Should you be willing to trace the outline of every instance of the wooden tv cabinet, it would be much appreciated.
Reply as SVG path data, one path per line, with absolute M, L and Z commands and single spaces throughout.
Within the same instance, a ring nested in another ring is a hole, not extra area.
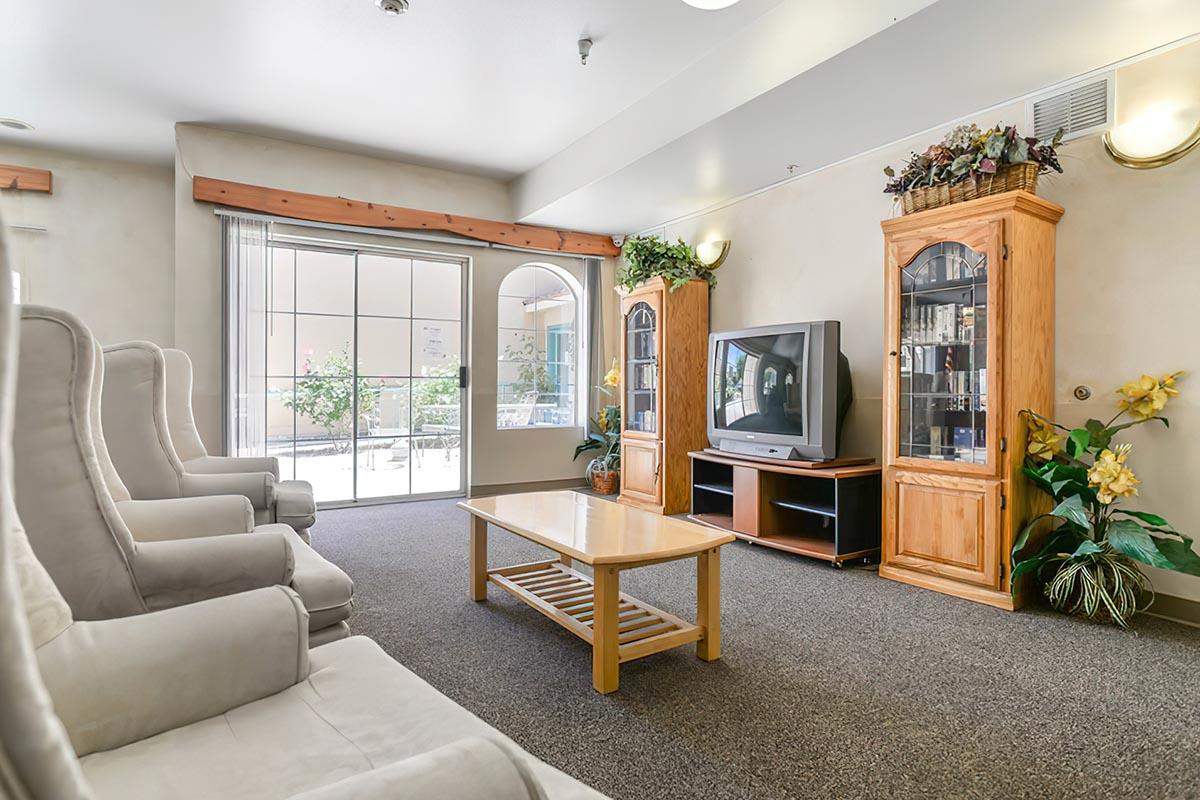
M 692 501 L 690 519 L 731 533 L 741 539 L 764 546 L 828 561 L 839 568 L 847 560 L 872 557 L 880 553 L 881 529 L 881 467 L 868 459 L 846 459 L 815 464 L 741 457 L 710 449 L 689 453 L 692 470 Z

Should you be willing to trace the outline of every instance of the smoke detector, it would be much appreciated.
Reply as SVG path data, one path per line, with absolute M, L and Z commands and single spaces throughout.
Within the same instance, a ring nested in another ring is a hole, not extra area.
M 584 36 L 579 39 L 577 43 L 579 53 L 582 65 L 586 66 L 593 45 L 593 41 L 589 36 Z
M 375 6 L 389 16 L 398 16 L 404 14 L 409 8 L 410 4 L 409 0 L 375 0 Z

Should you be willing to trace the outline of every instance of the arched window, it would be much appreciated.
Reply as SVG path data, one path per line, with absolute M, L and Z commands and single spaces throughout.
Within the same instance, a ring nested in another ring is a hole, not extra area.
M 582 349 L 578 334 L 581 288 L 573 276 L 558 267 L 530 263 L 516 268 L 505 277 L 499 289 L 498 312 L 497 427 L 501 429 L 577 425 L 580 369 Z

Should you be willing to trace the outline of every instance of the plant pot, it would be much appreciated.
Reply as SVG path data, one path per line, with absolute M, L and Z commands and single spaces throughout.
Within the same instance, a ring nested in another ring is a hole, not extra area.
M 606 473 L 594 472 L 590 473 L 590 481 L 593 490 L 599 494 L 606 495 L 617 494 L 619 483 L 619 472 L 615 471 L 610 471 Z
M 1004 166 L 994 174 L 971 177 L 954 184 L 940 184 L 915 188 L 901 194 L 900 199 L 903 215 L 909 214 L 1010 191 L 1022 190 L 1035 194 L 1040 167 L 1036 162 L 1027 161 Z

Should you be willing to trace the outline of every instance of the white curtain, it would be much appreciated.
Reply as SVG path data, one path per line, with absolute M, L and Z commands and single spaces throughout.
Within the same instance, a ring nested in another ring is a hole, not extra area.
M 589 400 L 592 405 L 587 411 L 588 416 L 593 416 L 599 408 L 612 401 L 601 396 L 596 388 L 602 381 L 609 368 L 605 361 L 605 348 L 603 324 L 603 302 L 601 272 L 603 261 L 597 258 L 584 259 L 585 269 L 585 287 L 587 342 Z
M 267 364 L 267 328 L 270 280 L 269 222 L 230 215 L 222 217 L 224 250 L 225 324 L 225 410 L 224 419 L 227 453 L 239 456 L 262 456 L 266 454 Z

